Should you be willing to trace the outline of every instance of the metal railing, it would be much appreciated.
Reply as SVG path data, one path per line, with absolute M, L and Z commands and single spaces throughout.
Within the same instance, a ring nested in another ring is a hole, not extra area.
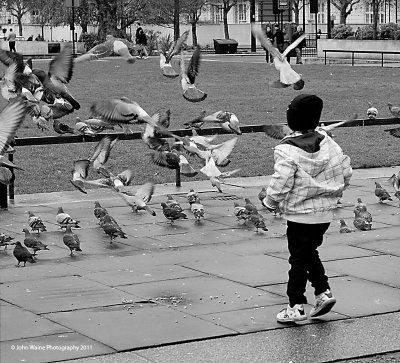
M 384 64 L 384 55 L 387 54 L 399 54 L 400 56 L 400 51 L 386 51 L 356 50 L 349 50 L 329 49 L 326 49 L 322 50 L 324 53 L 324 63 L 326 66 L 327 58 L 327 53 L 350 53 L 352 54 L 351 59 L 351 65 L 354 66 L 355 54 L 381 54 L 381 65 L 383 68 Z
M 50 136 L 38 137 L 16 138 L 13 146 L 17 153 L 18 147 L 31 146 L 35 146 L 46 145 L 95 142 L 99 142 L 104 136 L 109 135 L 118 136 L 119 140 L 136 140 L 141 139 L 142 131 L 136 131 L 129 134 L 119 133 L 103 133 L 92 136 L 79 135 L 63 136 Z M 378 119 L 357 119 L 340 126 L 341 127 L 379 126 L 400 124 L 400 118 L 380 118 Z M 0 183 L 0 209 L 6 209 L 8 205 L 8 198 L 13 201 L 15 196 L 14 189 L 14 181 L 8 186 Z M 231 134 L 231 133 L 219 127 L 212 127 L 196 130 L 199 135 Z M 240 129 L 242 133 L 260 133 L 264 132 L 265 124 L 259 125 L 241 125 Z M 178 136 L 191 136 L 193 132 L 189 129 L 170 130 Z M 179 169 L 176 169 L 176 174 L 175 185 L 181 187 L 181 181 Z M 321 121 L 321 124 L 326 126 L 341 121 L 339 120 Z M 10 161 L 14 162 L 14 153 L 9 153 L 8 157 Z

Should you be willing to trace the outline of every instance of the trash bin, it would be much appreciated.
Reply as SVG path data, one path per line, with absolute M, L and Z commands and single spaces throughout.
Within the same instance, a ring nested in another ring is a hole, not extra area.
M 49 54 L 54 53 L 60 53 L 61 47 L 60 43 L 48 43 L 48 52 Z
M 232 54 L 237 53 L 237 49 L 238 43 L 236 40 L 232 39 L 213 39 L 215 52 L 217 54 Z

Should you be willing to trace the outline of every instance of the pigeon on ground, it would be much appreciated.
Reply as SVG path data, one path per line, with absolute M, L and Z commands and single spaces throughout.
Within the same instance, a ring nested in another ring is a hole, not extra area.
M 181 84 L 183 92 L 183 97 L 187 100 L 191 102 L 200 102 L 207 98 L 207 94 L 199 89 L 195 85 L 195 79 L 198 74 L 199 70 L 200 58 L 201 50 L 200 46 L 197 46 L 187 66 L 184 59 L 183 53 L 181 52 L 180 66 L 181 70 Z
M 95 206 L 93 212 L 96 218 L 100 220 L 108 213 L 106 209 L 107 208 L 102 207 L 98 201 L 96 201 L 94 202 Z
M 31 249 L 32 249 L 34 257 L 35 256 L 36 256 L 37 251 L 42 250 L 49 250 L 47 246 L 47 245 L 44 244 L 34 236 L 30 234 L 29 230 L 26 228 L 24 228 L 23 231 L 25 234 L 24 242 L 25 246 Z
M 20 267 L 20 263 L 24 261 L 24 265 L 21 267 L 25 267 L 26 263 L 26 262 L 35 263 L 36 263 L 35 259 L 33 254 L 29 252 L 29 250 L 23 246 L 22 246 L 21 242 L 17 241 L 18 242 L 11 243 L 15 245 L 13 252 L 14 257 L 16 258 L 18 262 L 17 267 Z
M 258 209 L 256 205 L 255 204 L 251 202 L 249 198 L 245 198 L 245 207 L 248 213 L 251 214 L 256 214 L 258 213 Z
M 55 132 L 61 135 L 66 134 L 73 134 L 75 133 L 74 128 L 73 128 L 66 124 L 61 122 L 57 119 L 54 119 L 53 122 L 53 128 Z
M 367 230 L 371 230 L 372 226 L 372 216 L 370 212 L 367 209 L 366 205 L 361 202 L 360 197 L 358 205 L 357 203 L 354 210 L 355 218 L 353 222 L 354 225 L 357 229 L 365 231 Z
M 349 233 L 354 232 L 354 229 L 351 228 L 347 226 L 347 225 L 344 219 L 340 219 L 340 233 Z
M 387 180 L 392 184 L 395 191 L 394 197 L 395 196 L 400 202 L 400 173 L 399 171 L 398 175 L 394 174 Z
M 163 211 L 164 216 L 169 220 L 172 225 L 174 220 L 183 219 L 187 219 L 187 215 L 184 213 L 172 207 L 169 207 L 165 202 L 161 203 L 161 204 Z
M 99 44 L 95 46 L 85 53 L 79 56 L 75 59 L 75 63 L 79 63 L 89 61 L 96 60 L 112 55 L 113 53 L 122 57 L 126 62 L 131 64 L 135 63 L 135 59 L 130 53 L 130 49 L 132 49 L 136 46 L 134 44 L 129 42 L 125 39 L 117 38 L 111 35 L 107 35 L 105 42 Z
M 15 238 L 11 236 L 4 233 L 1 233 L 0 236 L 0 247 L 5 247 L 5 251 L 7 248 L 7 246 L 10 244 L 7 242 L 11 242 L 10 241 Z
M 167 206 L 173 209 L 174 209 L 179 212 L 183 212 L 183 208 L 181 206 L 177 201 L 176 198 L 175 200 L 171 194 L 167 194 L 167 201 L 165 203 Z
M 60 228 L 66 228 L 69 226 L 76 228 L 81 228 L 79 225 L 80 221 L 78 220 L 73 219 L 69 214 L 65 213 L 62 207 L 59 207 L 58 210 L 56 217 L 56 221 Z
M 381 203 L 386 200 L 391 201 L 393 200 L 387 190 L 383 188 L 379 182 L 375 182 L 375 192 L 374 190 L 375 196 L 377 196 L 379 198 L 379 202 Z
M 261 204 L 262 202 L 267 196 L 266 188 L 264 187 L 262 187 L 260 192 L 258 194 L 258 199 L 260 200 Z
M 77 116 L 75 124 L 74 129 L 78 134 L 88 136 L 94 137 L 96 133 L 84 122 L 78 117 Z
M 45 225 L 40 217 L 35 215 L 33 212 L 29 211 L 28 212 L 28 216 L 29 214 L 28 220 L 28 224 L 33 232 L 34 231 L 36 230 L 39 235 L 39 232 L 43 232 L 47 230 Z
M 367 110 L 367 115 L 368 119 L 376 119 L 377 115 L 378 117 L 378 112 L 377 108 L 373 106 L 369 101 L 368 104 L 369 108 Z
M 400 127 L 395 128 L 383 130 L 390 133 L 390 135 L 391 135 L 397 138 L 400 138 Z
M 107 235 L 109 235 L 111 239 L 110 242 L 111 244 L 115 239 L 117 237 L 127 239 L 127 238 L 126 234 L 122 231 L 121 227 L 116 223 L 114 221 L 111 217 L 111 216 L 107 214 L 102 220 L 101 227 Z
M 169 33 L 168 36 L 161 38 L 158 45 L 160 57 L 160 67 L 163 75 L 169 78 L 175 78 L 180 75 L 172 68 L 171 61 L 172 57 L 176 54 L 180 53 L 183 45 L 186 41 L 189 33 L 189 29 L 180 36 L 176 42 L 171 42 Z
M 204 218 L 205 210 L 203 205 L 201 202 L 199 197 L 197 197 L 195 202 L 190 204 L 190 209 L 194 216 L 197 223 L 201 221 L 202 218 Z
M 146 210 L 150 215 L 154 216 L 157 214 L 147 205 L 150 201 L 154 192 L 154 183 L 148 182 L 139 188 L 135 194 L 128 192 L 119 192 L 118 194 L 121 198 L 125 200 L 126 203 L 131 206 L 133 211 L 136 212 L 139 210 Z
M 353 222 L 354 225 L 358 230 L 365 231 L 371 230 L 372 226 L 372 223 L 367 221 L 356 214 L 355 218 Z
M 114 126 L 111 125 L 107 122 L 100 119 L 94 118 L 90 118 L 83 120 L 77 116 L 76 120 L 79 121 L 83 122 L 96 134 L 106 130 L 114 130 Z
M 389 110 L 392 115 L 397 118 L 400 118 L 400 107 L 396 106 L 392 106 L 394 105 L 392 103 L 388 103 Z
M 264 231 L 268 231 L 268 229 L 266 226 L 265 221 L 263 216 L 257 212 L 258 213 L 252 213 L 250 214 L 248 219 L 246 220 L 248 221 L 253 225 L 256 227 L 256 233 L 258 233 L 258 230 L 261 229 Z
M 246 221 L 250 216 L 250 215 L 244 206 L 240 206 L 239 202 L 235 201 L 234 202 L 234 214 L 240 223 L 241 220 Z
M 85 182 L 88 175 L 89 165 L 90 165 L 90 161 L 86 159 L 84 159 L 80 160 L 74 161 L 74 166 L 71 172 L 72 174 L 72 178 L 70 181 L 78 190 L 87 195 L 87 191 L 85 186 Z
M 80 243 L 79 237 L 74 233 L 71 230 L 71 225 L 66 225 L 66 230 L 63 236 L 63 242 L 70 250 L 70 256 L 72 257 L 74 256 L 73 251 L 77 251 L 81 252 Z
M 196 200 L 198 196 L 198 193 L 193 190 L 195 189 L 191 188 L 187 194 L 186 197 L 189 204 L 195 203 Z
M 195 129 L 200 130 L 201 128 L 204 124 L 203 118 L 206 116 L 206 111 L 203 110 L 200 114 L 200 115 L 195 118 L 194 119 L 183 124 L 184 125 L 186 129 Z

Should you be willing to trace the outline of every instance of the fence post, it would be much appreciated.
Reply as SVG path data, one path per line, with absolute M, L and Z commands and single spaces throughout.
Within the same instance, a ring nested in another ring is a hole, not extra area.
M 8 205 L 7 204 L 7 185 L 0 183 L 0 209 L 7 209 Z
M 181 187 L 181 180 L 180 169 L 178 168 L 174 170 L 176 170 L 176 185 L 177 187 Z
M 9 185 L 9 199 L 13 201 L 14 201 L 15 191 L 14 185 L 14 181 L 13 179 Z M 14 161 L 13 154 L 14 153 L 9 153 L 8 156 L 9 161 L 12 162 Z M 12 173 L 14 173 L 14 168 L 11 167 L 9 168 Z

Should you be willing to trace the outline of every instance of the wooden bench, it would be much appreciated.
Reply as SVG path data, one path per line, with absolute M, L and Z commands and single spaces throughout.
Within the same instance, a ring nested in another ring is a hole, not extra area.
M 327 58 L 327 53 L 351 53 L 351 63 L 353 67 L 354 65 L 355 54 L 381 54 L 381 65 L 383 68 L 384 64 L 384 55 L 387 54 L 400 54 L 400 51 L 382 51 L 362 50 L 349 50 L 329 49 L 325 49 L 323 50 L 324 54 L 324 62 L 326 66 Z

